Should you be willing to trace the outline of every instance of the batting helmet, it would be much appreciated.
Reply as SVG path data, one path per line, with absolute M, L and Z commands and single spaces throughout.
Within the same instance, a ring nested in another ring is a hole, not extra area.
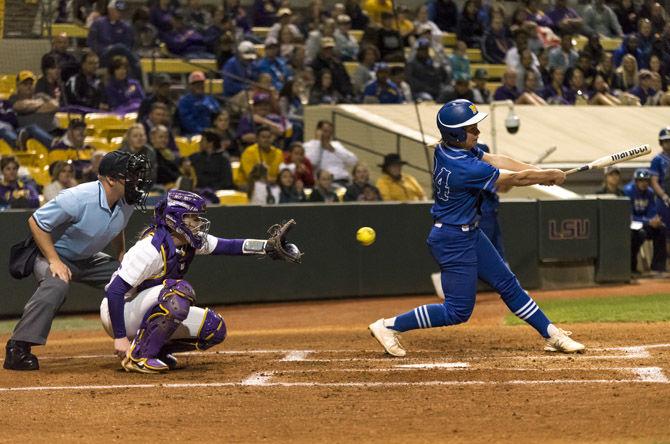
M 648 169 L 642 168 L 638 168 L 640 169 L 636 169 L 633 175 L 634 180 L 649 180 L 651 179 L 651 175 Z
M 200 196 L 191 192 L 179 190 L 169 190 L 165 198 L 154 209 L 155 226 L 166 226 L 185 237 L 188 243 L 193 247 L 197 249 L 201 248 L 208 233 L 210 225 L 210 220 L 199 216 L 205 213 L 206 209 L 206 201 Z M 183 218 L 188 215 L 195 216 L 187 222 Z
M 670 140 L 670 127 L 666 127 L 662 129 L 661 129 L 659 133 L 659 142 L 661 142 L 665 140 Z
M 467 135 L 464 128 L 470 125 L 477 124 L 489 115 L 484 112 L 479 112 L 473 103 L 464 99 L 458 99 L 449 102 L 442 106 L 437 115 L 437 125 L 443 140 L 447 142 L 465 142 Z

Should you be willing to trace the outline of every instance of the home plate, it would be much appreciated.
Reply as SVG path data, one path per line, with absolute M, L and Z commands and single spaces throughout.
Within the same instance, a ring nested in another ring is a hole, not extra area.
M 400 368 L 416 368 L 420 369 L 453 368 L 468 368 L 470 364 L 462 362 L 444 362 L 440 363 L 429 363 L 411 364 L 397 365 L 393 367 Z

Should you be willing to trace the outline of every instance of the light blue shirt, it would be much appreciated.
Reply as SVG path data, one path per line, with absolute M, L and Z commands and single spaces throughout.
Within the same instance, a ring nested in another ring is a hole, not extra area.
M 113 210 L 110 211 L 103 185 L 98 181 L 83 184 L 61 191 L 57 196 L 35 212 L 33 217 L 38 226 L 43 230 L 51 234 L 57 254 L 71 261 L 86 259 L 101 251 L 126 227 L 134 208 L 123 200 L 118 201 Z

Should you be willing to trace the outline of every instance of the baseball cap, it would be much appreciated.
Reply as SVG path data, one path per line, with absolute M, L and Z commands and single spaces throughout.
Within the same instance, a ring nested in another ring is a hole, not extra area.
M 126 9 L 126 2 L 123 0 L 110 0 L 108 4 L 108 8 L 114 8 L 120 11 L 122 11 Z
M 321 39 L 321 47 L 323 48 L 332 47 L 330 48 L 335 47 L 335 42 L 333 38 L 331 37 L 324 37 L 322 38 Z
M 277 17 L 281 17 L 287 15 L 292 15 L 292 11 L 290 8 L 282 7 L 284 8 L 280 8 L 277 12 Z
M 198 82 L 203 82 L 207 79 L 206 78 L 205 74 L 201 71 L 194 71 L 189 75 L 188 79 L 188 83 L 190 84 Z
M 351 19 L 349 15 L 345 14 L 340 14 L 337 18 L 337 22 L 341 24 L 346 23 L 351 23 Z
M 246 60 L 253 60 L 257 58 L 256 50 L 253 43 L 246 41 L 242 41 L 238 46 L 238 51 L 241 57 Z
M 670 140 L 670 126 L 669 126 L 660 130 L 659 135 L 659 140 L 663 141 L 664 140 Z
M 24 71 L 20 71 L 17 75 L 17 83 L 20 83 L 29 79 L 33 80 L 34 83 L 37 79 L 35 75 L 32 71 L 28 70 L 22 70 Z
M 128 161 L 130 157 L 129 153 L 121 151 L 113 151 L 106 154 L 101 161 L 99 167 L 99 175 L 115 178 L 125 177 L 127 171 Z

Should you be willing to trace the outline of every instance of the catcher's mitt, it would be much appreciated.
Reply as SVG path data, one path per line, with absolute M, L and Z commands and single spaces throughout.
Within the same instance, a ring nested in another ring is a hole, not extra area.
M 268 230 L 269 237 L 266 242 L 265 250 L 267 255 L 274 260 L 282 260 L 297 263 L 301 263 L 301 258 L 303 254 L 295 244 L 287 243 L 286 236 L 288 232 L 296 223 L 292 218 L 290 220 L 281 224 L 272 225 Z

